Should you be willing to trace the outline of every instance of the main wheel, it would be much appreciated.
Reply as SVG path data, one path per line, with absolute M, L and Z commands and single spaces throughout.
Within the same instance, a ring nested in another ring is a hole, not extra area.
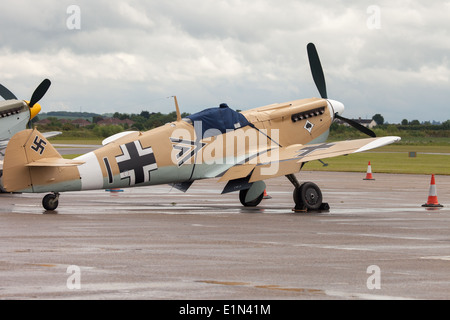
M 300 209 L 317 210 L 321 207 L 322 203 L 322 194 L 320 188 L 315 184 L 311 182 L 304 182 L 299 188 L 295 188 L 293 195 L 296 206 L 296 208 Z
M 240 190 L 239 197 L 239 199 L 242 205 L 248 207 L 254 207 L 258 205 L 262 200 L 264 196 L 264 192 L 259 196 L 255 199 L 251 201 L 247 202 L 245 202 L 245 200 L 247 193 L 249 189 L 244 189 L 246 190 Z
M 54 194 L 48 194 L 43 198 L 42 203 L 43 206 L 46 210 L 51 211 L 55 210 L 58 206 L 59 203 L 58 196 Z

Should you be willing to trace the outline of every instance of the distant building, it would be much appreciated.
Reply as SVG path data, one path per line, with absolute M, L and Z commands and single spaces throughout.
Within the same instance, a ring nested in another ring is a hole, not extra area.
M 117 118 L 106 118 L 102 120 L 97 122 L 97 124 L 101 126 L 108 125 L 122 125 L 127 124 L 131 127 L 134 123 L 134 121 L 127 119 L 122 120 Z
M 57 119 L 57 123 L 58 122 L 64 125 L 65 124 L 70 124 L 75 125 L 80 127 L 84 127 L 91 124 L 89 121 L 81 118 L 75 120 L 65 119 Z M 42 125 L 40 126 L 52 124 L 51 123 L 51 120 L 50 120 L 47 118 L 36 122 L 36 125 Z
M 48 119 L 43 119 L 38 121 L 34 124 L 39 125 L 47 125 L 51 123 L 52 122 Z
M 360 119 L 350 119 L 370 129 L 378 125 L 377 124 L 373 119 L 364 119 L 358 118 Z M 339 124 L 345 125 L 346 126 L 350 126 L 349 124 L 339 119 L 338 119 L 335 121 Z
M 74 120 L 70 122 L 71 124 L 76 125 L 80 127 L 84 127 L 91 124 L 91 122 L 85 119 L 80 118 L 75 120 Z
M 130 127 L 134 124 L 134 121 L 127 119 L 121 120 L 117 118 L 105 118 L 102 120 L 97 122 L 97 124 L 101 126 L 110 125 L 122 125 L 122 126 L 126 124 Z M 92 122 L 82 118 L 77 118 L 79 119 L 72 120 L 61 118 L 56 121 L 62 124 L 71 124 L 80 127 L 85 127 L 92 124 Z M 36 125 L 40 125 L 42 126 L 51 124 L 51 120 L 47 118 L 36 122 Z
M 128 124 L 129 127 L 131 127 L 135 122 L 129 119 L 126 119 L 122 120 L 123 124 Z

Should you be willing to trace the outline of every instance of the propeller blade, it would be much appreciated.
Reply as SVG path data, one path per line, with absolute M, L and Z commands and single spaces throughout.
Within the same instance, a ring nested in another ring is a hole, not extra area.
M 313 78 L 317 88 L 322 98 L 327 99 L 327 93 L 325 80 L 323 71 L 319 57 L 316 49 L 314 44 L 310 42 L 307 46 L 307 50 L 308 54 L 309 62 Z
M 48 79 L 44 79 L 40 84 L 34 91 L 30 101 L 29 106 L 31 108 L 43 97 L 49 88 L 51 84 L 51 81 Z
M 372 137 L 376 137 L 376 135 L 373 131 L 366 127 L 350 119 L 345 118 L 337 114 L 335 114 L 335 118 L 339 119 L 347 123 L 358 130 Z
M 9 90 L 7 88 L 0 84 L 0 96 L 1 96 L 6 100 L 18 100 L 16 96 Z
M 325 79 L 322 67 L 315 45 L 312 43 L 308 43 L 307 48 L 308 57 L 311 70 L 314 81 L 318 90 L 320 94 L 323 99 L 328 99 Z M 336 113 L 335 118 L 339 119 L 347 123 L 358 130 L 372 137 L 376 137 L 376 135 L 373 131 L 354 121 L 350 119 L 345 118 Z

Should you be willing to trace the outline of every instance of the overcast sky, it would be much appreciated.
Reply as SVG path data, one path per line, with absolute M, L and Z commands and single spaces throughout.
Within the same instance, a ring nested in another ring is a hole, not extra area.
M 324 69 L 329 97 L 345 103 L 345 117 L 370 117 L 379 112 L 389 123 L 397 123 L 404 119 L 433 120 L 444 121 L 450 118 L 450 1 L 350 1 L 238 0 L 208 1 L 204 0 L 138 1 L 49 1 L 3 0 L 0 16 L 0 81 L 20 99 L 29 99 L 36 86 L 45 78 L 52 80 L 52 86 L 41 101 L 43 112 L 61 110 L 74 111 L 139 113 L 143 110 L 168 113 L 174 110 L 173 100 L 166 97 L 176 95 L 182 112 L 194 112 L 226 102 L 233 108 L 244 110 L 273 103 L 318 96 L 309 68 L 306 50 L 307 42 L 315 43 Z

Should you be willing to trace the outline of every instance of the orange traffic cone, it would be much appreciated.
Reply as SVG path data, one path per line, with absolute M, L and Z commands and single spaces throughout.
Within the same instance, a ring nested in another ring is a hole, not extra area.
M 267 194 L 266 189 L 264 189 L 264 192 L 263 199 L 271 199 L 272 197 L 271 196 Z
M 376 180 L 373 177 L 372 173 L 371 164 L 369 160 L 367 171 L 366 176 L 363 180 Z
M 427 203 L 422 205 L 422 207 L 443 207 L 443 206 L 439 204 L 437 197 L 437 191 L 435 183 L 435 179 L 434 174 L 432 174 L 431 179 L 430 187 L 429 190 L 429 194 Z

